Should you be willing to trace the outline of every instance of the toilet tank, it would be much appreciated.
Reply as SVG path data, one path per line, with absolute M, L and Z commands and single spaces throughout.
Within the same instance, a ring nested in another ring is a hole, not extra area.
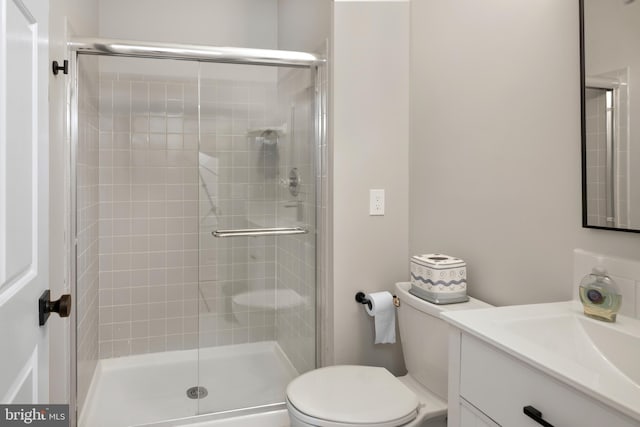
M 448 377 L 448 324 L 439 318 L 440 312 L 452 310 L 462 310 L 491 307 L 490 305 L 481 301 L 471 298 L 469 302 L 443 305 L 437 305 L 421 299 L 409 293 L 411 282 L 400 282 L 395 285 L 396 294 L 401 302 L 397 310 L 399 327 L 405 364 L 409 375 L 425 387 L 447 401 Z

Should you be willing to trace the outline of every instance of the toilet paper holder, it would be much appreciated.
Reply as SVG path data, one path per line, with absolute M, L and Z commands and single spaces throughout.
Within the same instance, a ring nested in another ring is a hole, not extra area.
M 367 298 L 365 293 L 360 291 L 355 294 L 355 301 L 361 304 L 366 305 L 371 309 L 372 305 L 371 301 Z M 395 295 L 393 295 L 393 303 L 395 307 L 400 307 L 400 302 L 399 298 Z

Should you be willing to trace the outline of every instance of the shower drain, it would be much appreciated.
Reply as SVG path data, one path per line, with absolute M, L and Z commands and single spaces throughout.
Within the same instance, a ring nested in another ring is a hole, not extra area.
M 201 399 L 207 396 L 208 392 L 206 388 L 204 387 L 199 386 L 195 386 L 190 388 L 186 391 L 187 397 L 191 399 Z

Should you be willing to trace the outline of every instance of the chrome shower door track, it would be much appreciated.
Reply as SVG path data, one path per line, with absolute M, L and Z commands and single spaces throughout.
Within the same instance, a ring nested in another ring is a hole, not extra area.
M 82 54 L 86 54 L 146 58 L 153 58 L 239 64 L 296 67 L 307 68 L 320 65 L 326 62 L 326 58 L 310 53 L 293 51 L 227 47 L 217 47 L 202 45 L 196 45 L 139 41 L 112 39 L 84 38 L 74 38 L 68 44 L 69 49 Z

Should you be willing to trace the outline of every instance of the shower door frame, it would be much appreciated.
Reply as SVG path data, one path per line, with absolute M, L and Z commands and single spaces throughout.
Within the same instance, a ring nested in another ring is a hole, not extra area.
M 330 220 L 328 206 L 323 206 L 323 202 L 329 200 L 328 165 L 329 154 L 327 133 L 328 127 L 328 57 L 311 53 L 293 51 L 212 46 L 94 38 L 73 38 L 67 44 L 70 56 L 69 65 L 70 82 L 67 95 L 69 152 L 67 173 L 69 181 L 69 277 L 72 296 L 77 303 L 77 164 L 79 123 L 78 104 L 78 56 L 84 55 L 166 59 L 188 61 L 298 68 L 309 68 L 311 76 L 311 81 L 315 96 L 312 101 L 313 115 L 315 211 L 315 227 L 310 227 L 309 231 L 315 234 L 316 325 L 315 330 L 315 367 L 320 366 L 328 351 L 322 347 L 331 344 L 322 342 L 330 335 L 320 330 L 325 315 L 320 311 L 328 297 L 327 279 L 330 267 L 327 250 L 330 243 Z M 73 304 L 70 320 L 70 383 L 69 387 L 70 427 L 76 427 L 78 419 L 77 392 L 77 305 Z M 195 414 L 187 419 L 205 417 L 215 419 L 286 408 L 285 403 L 278 403 L 207 414 Z

